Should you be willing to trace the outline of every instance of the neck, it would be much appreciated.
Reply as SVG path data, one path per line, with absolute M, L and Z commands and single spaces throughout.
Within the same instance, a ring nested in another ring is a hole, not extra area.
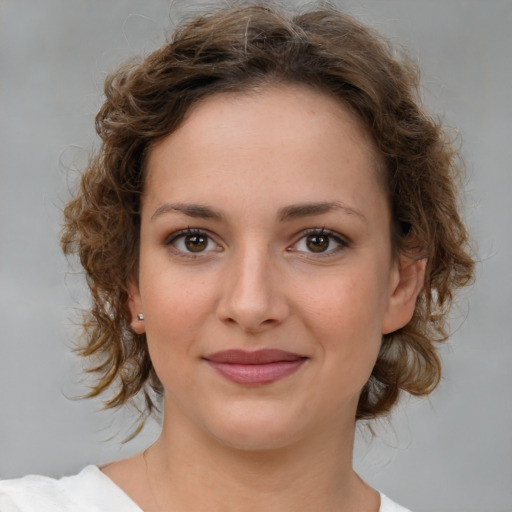
M 297 512 L 316 510 L 343 512 L 354 510 L 378 510 L 378 496 L 357 477 L 352 468 L 352 451 L 354 435 L 354 422 L 346 424 L 344 429 L 320 433 L 314 437 L 291 444 L 284 447 L 262 450 L 247 450 L 228 446 L 206 435 L 175 415 L 170 414 L 165 417 L 161 438 L 146 452 L 147 471 L 151 490 L 159 509 L 176 511 L 207 510 L 214 512 L 292 511 Z M 360 508 L 363 501 L 370 505 L 366 508 Z

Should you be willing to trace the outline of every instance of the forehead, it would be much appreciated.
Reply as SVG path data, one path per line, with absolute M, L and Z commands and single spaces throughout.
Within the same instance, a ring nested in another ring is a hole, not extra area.
M 316 201 L 315 192 L 323 196 L 321 200 L 337 200 L 336 192 L 345 189 L 344 196 L 364 196 L 368 189 L 378 186 L 381 161 L 371 138 L 360 120 L 341 103 L 327 94 L 304 86 L 270 86 L 242 93 L 221 93 L 207 97 L 193 107 L 177 130 L 157 143 L 150 151 L 147 166 L 146 195 L 180 194 L 185 199 L 195 193 L 230 195 L 234 192 L 251 196 L 270 193 L 299 201 Z
M 156 142 L 149 150 L 149 161 L 159 146 L 176 132 L 182 137 L 191 134 L 198 142 L 202 133 L 213 125 L 219 136 L 225 135 L 230 138 L 235 134 L 250 129 L 252 124 L 256 128 L 266 123 L 269 135 L 274 125 L 279 121 L 280 139 L 299 132 L 308 133 L 311 137 L 315 135 L 314 130 L 319 127 L 329 129 L 330 125 L 342 123 L 350 126 L 350 130 L 343 135 L 356 139 L 358 144 L 373 159 L 376 168 L 381 167 L 382 159 L 369 132 L 350 106 L 328 92 L 301 84 L 268 84 L 241 92 L 223 92 L 210 95 L 193 104 L 176 130 L 168 136 Z M 226 128 L 231 128 L 233 124 L 237 124 L 235 132 L 227 133 Z M 204 145 L 210 145 L 212 135 L 209 135 Z M 258 132 L 255 142 L 262 139 L 262 134 Z M 252 108 L 256 104 L 256 109 Z

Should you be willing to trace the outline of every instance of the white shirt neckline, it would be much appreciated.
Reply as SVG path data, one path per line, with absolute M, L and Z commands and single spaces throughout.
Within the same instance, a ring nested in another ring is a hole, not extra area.
M 96 465 L 88 465 L 81 472 L 73 476 L 67 476 L 57 479 L 39 475 L 30 475 L 17 479 L 0 481 L 0 509 L 4 512 L 109 512 L 113 511 L 126 512 L 144 512 L 127 494 Z M 394 502 L 380 492 L 381 502 L 379 512 L 411 512 Z

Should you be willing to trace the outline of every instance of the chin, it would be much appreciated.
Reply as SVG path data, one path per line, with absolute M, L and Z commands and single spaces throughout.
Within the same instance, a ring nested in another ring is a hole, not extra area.
M 306 426 L 291 417 L 287 418 L 282 415 L 276 415 L 274 411 L 251 410 L 244 413 L 243 408 L 226 416 L 228 421 L 210 426 L 210 433 L 218 442 L 232 449 L 243 451 L 266 451 L 283 449 L 294 444 L 306 435 Z

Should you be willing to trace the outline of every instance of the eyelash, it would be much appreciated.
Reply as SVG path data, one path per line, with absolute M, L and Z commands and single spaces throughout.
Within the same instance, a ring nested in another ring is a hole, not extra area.
M 331 257 L 347 248 L 351 245 L 349 241 L 338 233 L 324 228 L 311 228 L 301 232 L 299 237 L 293 245 L 287 248 L 287 251 L 307 254 L 309 258 L 311 255 L 317 258 L 324 258 Z M 175 253 L 181 257 L 192 258 L 196 258 L 203 257 L 216 249 L 198 251 L 196 253 L 178 248 L 175 244 L 180 238 L 184 238 L 188 236 L 194 236 L 206 239 L 206 249 L 210 243 L 218 246 L 211 236 L 206 231 L 196 228 L 186 228 L 173 233 L 165 239 L 165 245 L 171 247 Z M 334 242 L 339 245 L 332 249 L 321 250 L 317 252 L 304 250 L 299 250 L 296 248 L 299 243 L 312 235 L 327 238 L 330 244 Z
M 336 232 L 323 228 L 311 228 L 303 231 L 297 240 L 288 250 L 291 252 L 299 252 L 307 254 L 308 256 L 312 255 L 317 258 L 324 258 L 331 257 L 346 249 L 351 245 L 350 241 Z M 296 249 L 297 245 L 311 235 L 329 238 L 329 243 L 334 242 L 339 245 L 332 249 L 328 249 L 324 251 L 319 251 L 315 253 L 314 251 L 300 251 Z
M 172 248 L 173 252 L 181 257 L 190 258 L 196 258 L 203 257 L 210 252 L 214 251 L 215 249 L 206 250 L 194 252 L 180 249 L 174 244 L 180 239 L 189 236 L 194 236 L 206 239 L 207 245 L 212 244 L 218 246 L 210 235 L 203 230 L 196 228 L 187 228 L 173 233 L 165 239 L 165 245 Z

